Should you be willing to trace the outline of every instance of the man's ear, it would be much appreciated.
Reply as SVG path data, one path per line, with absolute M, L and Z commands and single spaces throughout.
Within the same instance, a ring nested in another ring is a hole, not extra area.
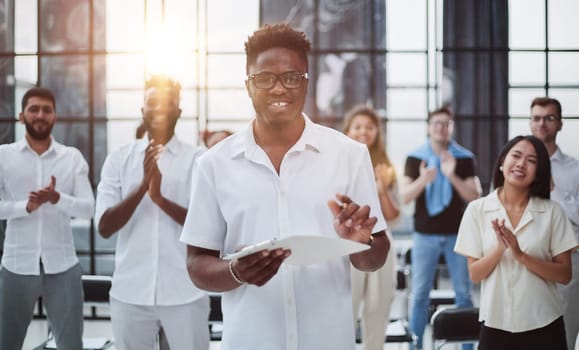
M 24 115 L 21 111 L 19 114 L 19 121 L 24 124 Z

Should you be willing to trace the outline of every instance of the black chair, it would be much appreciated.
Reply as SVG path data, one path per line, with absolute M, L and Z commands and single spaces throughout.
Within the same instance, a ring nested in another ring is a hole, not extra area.
M 453 343 L 474 343 L 478 341 L 480 332 L 480 323 L 478 320 L 479 312 L 479 308 L 458 308 L 453 307 L 441 309 L 435 312 L 431 319 L 432 335 L 432 349 L 439 350 L 446 344 Z
M 217 293 L 210 293 L 210 306 L 209 323 L 210 339 L 213 341 L 219 341 L 222 339 L 223 323 L 223 318 L 221 306 L 221 294 Z

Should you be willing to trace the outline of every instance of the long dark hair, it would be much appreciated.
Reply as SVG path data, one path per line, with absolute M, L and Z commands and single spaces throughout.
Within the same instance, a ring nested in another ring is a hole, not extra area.
M 501 167 L 509 151 L 518 143 L 525 140 L 532 144 L 537 154 L 537 164 L 535 178 L 531 184 L 529 190 L 530 197 L 538 197 L 546 199 L 550 199 L 551 179 L 551 167 L 549 155 L 546 148 L 541 140 L 531 135 L 524 136 L 520 135 L 513 138 L 504 146 L 494 166 L 493 175 L 493 187 L 497 188 L 504 185 L 504 176 L 501 170 Z

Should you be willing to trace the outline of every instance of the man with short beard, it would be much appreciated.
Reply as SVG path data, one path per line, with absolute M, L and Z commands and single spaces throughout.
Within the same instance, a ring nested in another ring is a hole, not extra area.
M 82 332 L 83 328 L 81 268 L 75 250 L 70 221 L 71 217 L 91 219 L 94 208 L 94 198 L 88 175 L 88 164 L 78 149 L 62 145 L 53 139 L 51 131 L 56 121 L 55 100 L 53 93 L 46 88 L 32 88 L 25 93 L 22 100 L 22 111 L 18 118 L 26 127 L 25 137 L 17 142 L 0 146 L 0 219 L 7 219 L 6 234 L 0 272 L 0 349 L 21 349 L 37 298 L 42 296 L 58 349 L 77 350 L 82 348 Z

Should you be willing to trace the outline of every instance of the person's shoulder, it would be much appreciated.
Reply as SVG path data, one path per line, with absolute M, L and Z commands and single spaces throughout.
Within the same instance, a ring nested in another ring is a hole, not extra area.
M 334 148 L 340 148 L 356 150 L 368 148 L 363 144 L 354 140 L 341 132 L 335 129 L 322 125 L 313 122 L 313 128 L 317 138 L 318 138 L 318 141 L 323 143 L 323 145 L 328 146 Z

